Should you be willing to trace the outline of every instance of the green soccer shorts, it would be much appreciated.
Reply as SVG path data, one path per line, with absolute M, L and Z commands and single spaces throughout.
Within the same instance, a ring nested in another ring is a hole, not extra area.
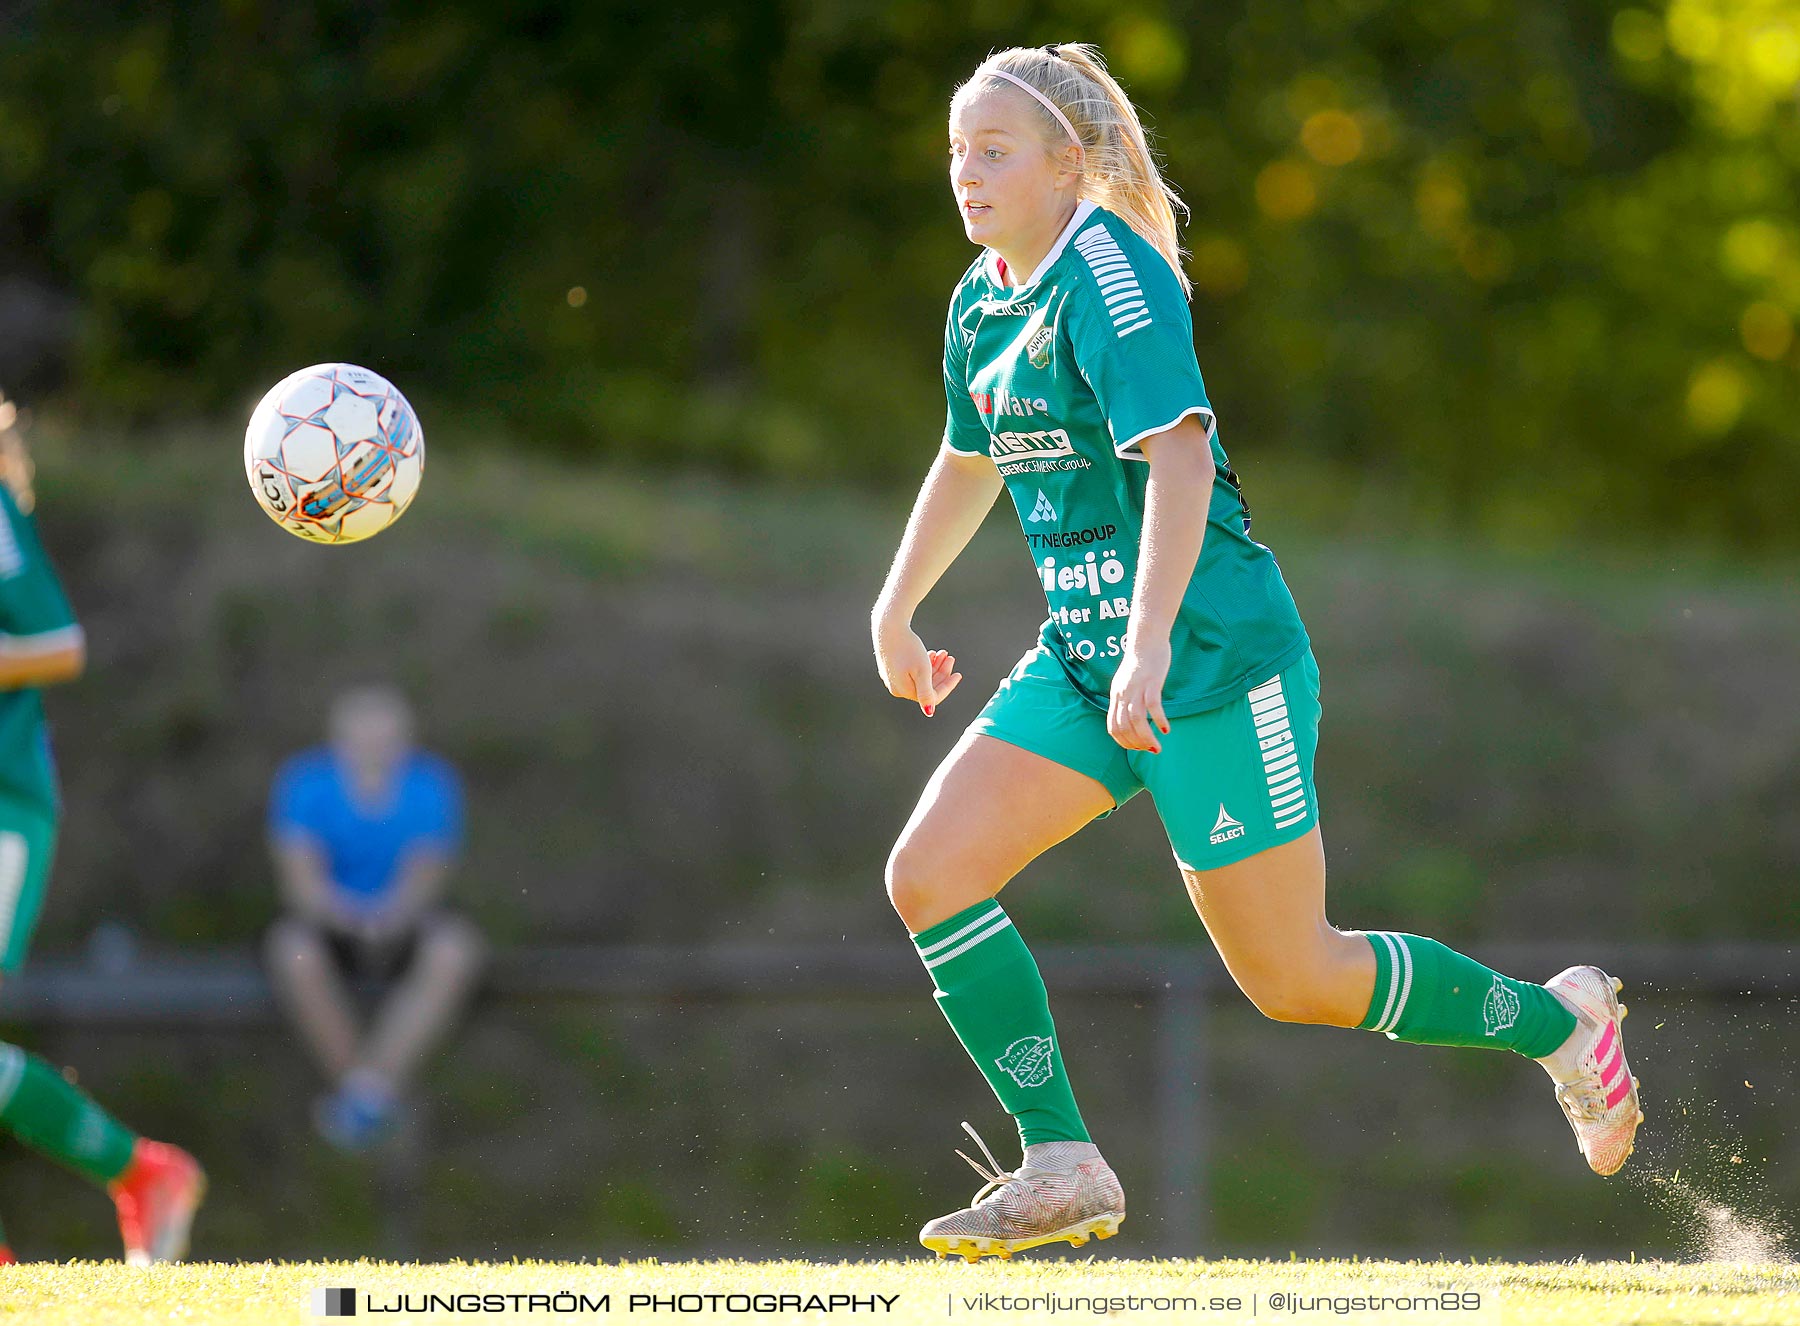
M 1318 821 L 1313 770 L 1320 716 L 1319 671 L 1310 648 L 1284 671 L 1248 687 L 1242 695 L 1215 709 L 1172 719 L 1160 753 L 1124 750 L 1107 733 L 1106 713 L 1082 697 L 1047 649 L 1040 645 L 1024 656 L 969 729 L 1027 750 L 1099 781 L 1119 806 L 1146 788 L 1151 794 L 1181 868 L 1201 871 L 1226 866 L 1305 835 Z
M 55 816 L 45 810 L 7 799 L 0 799 L 0 973 L 13 973 L 22 965 L 42 908 L 55 847 L 57 824 Z

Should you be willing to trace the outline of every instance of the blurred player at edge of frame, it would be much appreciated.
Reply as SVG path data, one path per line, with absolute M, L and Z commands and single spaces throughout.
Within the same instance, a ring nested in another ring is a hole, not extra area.
M 1433 940 L 1405 933 L 1343 931 L 1328 923 L 1313 764 L 1320 712 L 1318 669 L 1296 607 L 1270 551 L 1249 537 L 1249 509 L 1223 449 L 1196 360 L 1172 191 L 1162 180 L 1133 107 L 1092 46 L 1069 44 L 993 54 L 955 94 L 949 111 L 950 181 L 968 238 L 984 248 L 953 292 L 945 333 L 946 430 L 871 618 L 877 669 L 891 692 L 932 714 L 962 679 L 949 652 L 927 649 L 911 625 L 915 611 L 979 526 L 1003 486 L 1014 502 L 1051 610 L 1037 640 L 935 772 L 894 848 L 887 891 L 930 974 L 941 1011 L 1018 1126 L 1025 1155 L 1016 1171 L 969 1161 L 987 1182 L 970 1206 L 924 1225 L 925 1246 L 971 1259 L 1117 1232 L 1124 1195 L 1078 1112 L 1037 964 L 995 895 L 1031 860 L 1145 788 L 1151 792 L 1194 906 L 1237 985 L 1270 1019 L 1372 1030 L 1406 1042 L 1508 1049 L 1543 1063 L 1590 1167 L 1610 1175 L 1626 1161 L 1642 1114 L 1622 1048 L 1617 984 L 1595 967 L 1571 967 L 1542 986 L 1501 975 Z
M 0 973 L 11 974 L 21 966 L 44 900 L 60 820 L 60 798 L 39 689 L 78 678 L 85 666 L 84 637 L 30 518 L 34 503 L 32 462 L 19 431 L 16 407 L 0 397 L 0 720 Z M 133 1264 L 180 1259 L 186 1250 L 192 1217 L 204 1193 L 205 1177 L 193 1157 L 178 1147 L 141 1137 L 124 1127 L 50 1063 L 10 1043 L 0 1042 L 0 1129 L 105 1187 L 115 1201 L 127 1261 Z M 4 1235 L 0 1232 L 0 1262 L 15 1260 Z

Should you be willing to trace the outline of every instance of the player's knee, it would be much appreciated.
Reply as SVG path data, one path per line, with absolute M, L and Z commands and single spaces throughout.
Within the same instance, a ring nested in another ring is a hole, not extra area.
M 1238 984 L 1260 1013 L 1272 1020 L 1285 1023 L 1324 1025 L 1342 1025 L 1342 1017 L 1335 998 L 1326 983 L 1312 979 L 1307 972 L 1272 968 L 1237 976 Z
M 1277 1022 L 1300 1024 L 1315 1024 L 1329 1021 L 1322 1004 L 1304 989 L 1276 981 L 1246 990 L 1255 1008 L 1266 1017 Z
M 318 933 L 311 925 L 290 918 L 278 921 L 271 927 L 266 937 L 264 950 L 267 963 L 274 969 L 293 972 L 304 972 L 322 965 L 325 960 L 324 946 Z
M 938 907 L 944 872 L 928 850 L 909 840 L 903 839 L 893 850 L 887 863 L 886 876 L 887 893 L 891 903 L 903 921 L 915 931 L 923 927 L 915 919 L 933 913 Z

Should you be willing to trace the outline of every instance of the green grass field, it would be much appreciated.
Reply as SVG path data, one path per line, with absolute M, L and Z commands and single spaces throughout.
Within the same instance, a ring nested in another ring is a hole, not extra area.
M 0 1270 L 0 1320 L 75 1326 L 135 1323 L 291 1323 L 312 1321 L 315 1289 L 347 1286 L 358 1290 L 358 1318 L 391 1321 L 666 1319 L 718 1315 L 742 1320 L 1033 1321 L 1103 1317 L 1120 1321 L 1198 1321 L 1576 1323 L 1587 1326 L 1633 1323 L 1800 1323 L 1800 1267 L 1709 1263 L 1501 1263 L 1023 1259 L 1003 1263 L 727 1261 L 604 1264 L 552 1262 L 409 1264 L 377 1262 L 194 1264 L 138 1270 L 111 1263 L 32 1264 Z M 434 1308 L 424 1295 L 563 1295 L 562 1310 L 491 1308 L 469 1312 Z M 767 1313 L 704 1298 L 670 1306 L 675 1295 L 798 1295 Z M 1458 1306 L 1356 1310 L 1355 1298 L 1436 1298 L 1464 1294 Z M 631 1299 L 635 1293 L 664 1299 L 661 1309 Z M 1282 1294 L 1300 1298 L 1299 1307 L 1271 1303 Z M 807 1302 L 815 1295 L 831 1306 L 827 1312 Z

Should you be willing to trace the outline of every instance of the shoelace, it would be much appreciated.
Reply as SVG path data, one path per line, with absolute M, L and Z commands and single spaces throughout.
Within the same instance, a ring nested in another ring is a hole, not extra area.
M 971 1202 L 971 1206 L 979 1205 L 990 1196 L 1021 1177 L 1019 1173 L 1004 1170 L 985 1143 L 968 1121 L 963 1121 L 961 1126 L 975 1142 L 988 1162 L 986 1167 L 958 1148 L 955 1153 L 972 1167 L 985 1182 Z
M 1607 1109 L 1603 1092 L 1595 1082 L 1585 1080 L 1576 1083 L 1558 1084 L 1554 1090 L 1559 1101 L 1570 1115 L 1585 1123 L 1600 1122 L 1604 1117 Z

